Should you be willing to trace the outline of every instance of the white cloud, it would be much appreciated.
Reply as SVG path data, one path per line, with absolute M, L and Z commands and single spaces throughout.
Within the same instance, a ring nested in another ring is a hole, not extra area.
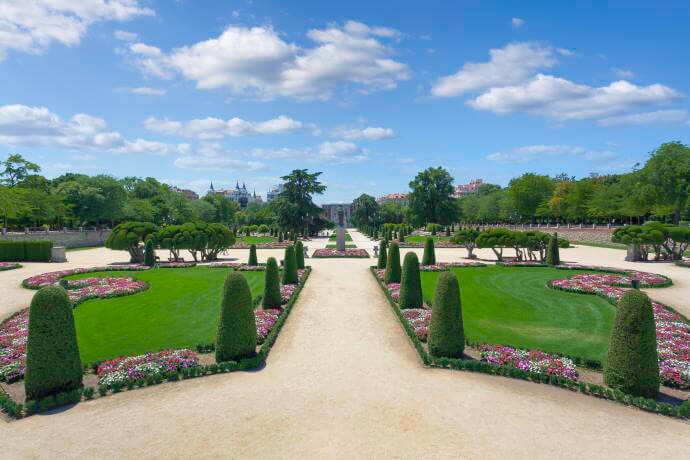
M 348 142 L 340 140 L 332 142 L 324 142 L 314 147 L 310 147 L 299 149 L 288 148 L 270 149 L 254 149 L 252 153 L 254 157 L 266 160 L 284 160 L 331 164 L 341 164 L 362 162 L 368 159 L 368 153 L 352 142 Z
M 260 122 L 251 122 L 236 117 L 227 120 L 211 117 L 203 119 L 195 119 L 185 122 L 150 117 L 143 122 L 146 129 L 163 134 L 206 140 L 213 139 L 221 139 L 226 136 L 236 137 L 254 135 L 280 134 L 292 132 L 302 129 L 307 125 L 284 115 L 269 120 Z
M 152 9 L 141 6 L 139 0 L 81 0 L 77 1 L 55 0 L 34 0 L 28 1 L 0 0 L 0 61 L 4 58 L 8 51 L 31 53 L 39 53 L 55 42 L 69 46 L 78 44 L 87 31 L 90 25 L 99 21 L 121 21 L 144 15 L 155 15 Z
M 132 94 L 140 95 L 155 96 L 162 96 L 166 94 L 166 90 L 158 88 L 148 87 L 135 87 L 133 88 L 124 88 L 123 91 Z
M 535 161 L 541 161 L 548 158 L 567 157 L 575 157 L 582 159 L 593 161 L 610 160 L 615 158 L 615 153 L 608 151 L 602 151 L 592 150 L 577 146 L 559 145 L 528 145 L 504 152 L 497 152 L 487 155 L 487 160 L 505 163 L 525 163 Z
M 690 125 L 690 115 L 687 110 L 682 109 L 678 110 L 663 110 L 631 114 L 605 118 L 598 121 L 599 125 L 606 126 L 633 125 L 639 125 L 661 123 L 685 123 Z
M 393 50 L 381 40 L 399 38 L 399 32 L 389 28 L 371 27 L 359 22 L 349 21 L 342 27 L 334 25 L 326 29 L 313 29 L 306 34 L 317 46 L 310 48 L 302 48 L 287 42 L 272 27 L 229 27 L 218 37 L 164 53 L 158 48 L 140 43 L 129 46 L 137 64 L 144 73 L 168 79 L 176 73 L 195 83 L 198 89 L 213 89 L 224 88 L 237 95 L 251 95 L 263 98 L 282 96 L 304 99 L 327 99 L 341 85 L 352 85 L 364 91 L 375 89 L 390 89 L 396 87 L 398 81 L 409 78 L 407 66 L 392 59 Z
M 57 148 L 63 148 L 73 150 L 88 150 L 121 153 L 164 154 L 168 151 L 166 144 L 138 139 L 134 141 L 125 140 L 120 133 L 109 129 L 105 120 L 86 114 L 77 114 L 65 121 L 45 107 L 32 107 L 16 104 L 0 106 L 0 144 L 12 146 L 31 146 Z
M 525 81 L 538 70 L 552 67 L 556 62 L 553 48 L 534 42 L 510 43 L 503 48 L 489 50 L 490 60 L 482 63 L 466 62 L 459 71 L 452 75 L 440 78 L 432 87 L 432 95 L 439 97 L 453 97 L 468 92 L 521 83 Z
M 205 143 L 193 151 L 187 150 L 187 153 L 177 158 L 174 163 L 176 167 L 184 169 L 199 170 L 219 170 L 238 171 L 253 172 L 266 170 L 267 168 L 265 164 L 261 162 L 235 158 L 231 153 L 224 150 L 220 144 L 214 143 Z
M 611 68 L 612 72 L 619 78 L 624 79 L 630 79 L 634 77 L 634 72 L 628 69 L 615 68 Z
M 539 74 L 523 85 L 492 88 L 478 97 L 467 102 L 474 109 L 491 111 L 500 114 L 522 112 L 549 117 L 558 120 L 586 119 L 607 117 L 622 113 L 639 107 L 666 103 L 679 99 L 682 95 L 669 87 L 659 84 L 640 86 L 621 80 L 602 87 L 593 87 L 572 82 L 568 80 L 547 75 Z
M 395 137 L 395 133 L 391 128 L 375 127 L 370 127 L 372 126 L 361 129 L 345 129 L 336 131 L 336 136 L 348 140 L 378 140 L 389 139 Z
M 525 20 L 517 17 L 513 17 L 511 20 L 511 24 L 514 29 L 518 29 L 525 25 Z
M 113 35 L 118 40 L 129 42 L 131 42 L 137 40 L 138 36 L 138 34 L 132 32 L 121 30 L 116 30 Z

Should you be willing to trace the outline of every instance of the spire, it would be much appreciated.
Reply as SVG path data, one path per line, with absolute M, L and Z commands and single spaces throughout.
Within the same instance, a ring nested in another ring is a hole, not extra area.
M 243 181 L 243 190 L 247 191 L 246 190 L 246 185 Z
M 236 189 L 239 190 L 239 183 L 237 180 L 236 185 Z
M 212 191 L 214 191 L 214 187 L 212 181 L 211 182 L 210 187 L 210 191 L 214 192 Z

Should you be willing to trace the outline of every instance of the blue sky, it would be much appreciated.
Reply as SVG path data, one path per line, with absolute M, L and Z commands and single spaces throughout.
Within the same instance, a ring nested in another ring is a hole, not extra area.
M 168 183 L 205 192 L 211 179 L 220 188 L 242 180 L 263 195 L 278 177 L 299 166 L 322 172 L 328 190 L 319 202 L 348 201 L 364 192 L 376 195 L 404 190 L 416 172 L 429 166 L 445 166 L 460 184 L 474 178 L 505 185 L 510 178 L 525 172 L 576 175 L 629 171 L 663 141 L 690 141 L 688 57 L 690 53 L 690 6 L 685 2 L 550 2 L 413 2 L 233 1 L 65 0 L 0 1 L 0 153 L 19 153 L 40 164 L 49 178 L 67 172 L 106 173 L 118 176 L 153 176 Z

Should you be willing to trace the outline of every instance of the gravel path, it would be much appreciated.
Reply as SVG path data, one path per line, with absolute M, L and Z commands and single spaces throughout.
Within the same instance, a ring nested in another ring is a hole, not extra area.
M 48 415 L 38 415 L 16 422 L 0 424 L 3 457 L 99 458 L 104 457 L 173 458 L 187 457 L 352 458 L 391 457 L 417 458 L 596 457 L 676 458 L 686 456 L 690 424 L 547 386 L 490 376 L 424 368 L 367 268 L 373 260 L 319 260 L 308 261 L 315 268 L 272 352 L 265 370 L 213 376 L 123 393 L 79 405 Z M 30 298 L 15 283 L 30 273 L 46 271 L 46 267 L 33 266 L 0 274 L 4 313 Z M 74 264 L 93 265 L 115 259 L 119 254 L 100 249 L 68 255 Z M 597 256 L 600 264 L 622 265 L 576 248 L 563 253 L 584 262 Z M 687 297 L 690 269 L 678 274 L 685 284 L 676 289 L 675 307 Z M 464 250 L 438 250 L 439 260 L 457 260 Z M 360 234 L 350 231 L 358 246 L 365 247 L 366 240 Z M 277 251 L 259 251 L 259 259 L 263 258 Z

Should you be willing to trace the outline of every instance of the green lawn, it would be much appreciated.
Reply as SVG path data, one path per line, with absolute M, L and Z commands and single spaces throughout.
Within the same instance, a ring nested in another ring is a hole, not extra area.
M 254 244 L 258 244 L 276 242 L 278 241 L 278 238 L 269 236 L 243 236 L 237 238 L 237 243 Z
M 345 235 L 345 241 L 353 241 L 351 235 L 346 230 L 344 237 Z M 329 237 L 329 241 L 337 241 L 337 235 L 335 232 Z
M 410 236 L 405 236 L 405 241 L 412 243 L 423 243 L 427 240 L 427 236 L 417 235 Z M 444 241 L 450 241 L 451 237 L 443 235 L 437 235 L 435 236 L 431 236 L 435 242 Z
M 452 270 L 457 274 L 460 284 L 465 332 L 469 340 L 474 342 L 504 344 L 524 348 L 532 348 L 602 361 L 605 357 L 615 312 L 614 307 L 603 299 L 596 296 L 558 291 L 546 287 L 547 281 L 568 276 L 578 272 L 567 271 L 544 267 L 511 267 L 488 266 L 477 268 L 461 268 Z M 423 271 L 422 276 L 424 298 L 431 301 L 439 273 Z
M 118 298 L 89 300 L 79 305 L 74 311 L 77 332 L 82 361 L 86 363 L 115 357 L 121 355 L 134 355 L 168 348 L 193 347 L 200 343 L 209 343 L 214 341 L 219 314 L 220 300 L 223 282 L 230 270 L 225 268 L 192 267 L 176 269 L 160 269 L 142 272 L 106 272 L 77 275 L 67 279 L 101 276 L 129 276 L 148 282 L 150 288 L 143 292 Z M 244 272 L 254 297 L 263 293 L 264 272 Z

